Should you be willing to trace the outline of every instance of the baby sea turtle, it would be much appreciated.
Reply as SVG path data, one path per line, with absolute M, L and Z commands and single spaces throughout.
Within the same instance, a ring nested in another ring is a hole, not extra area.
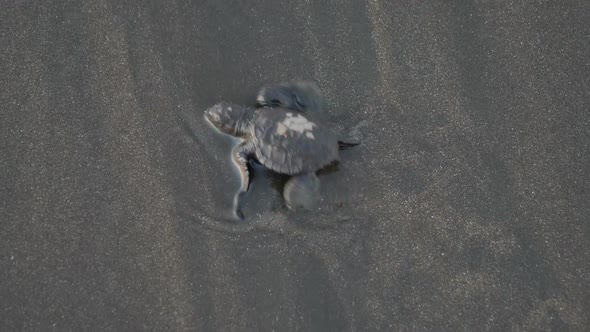
M 249 180 L 248 161 L 254 159 L 269 169 L 281 174 L 293 176 L 285 185 L 283 195 L 289 207 L 296 208 L 300 205 L 305 207 L 315 200 L 319 191 L 319 181 L 315 172 L 339 160 L 339 147 L 337 137 L 319 121 L 313 118 L 310 114 L 283 107 L 264 107 L 252 108 L 221 102 L 206 110 L 205 117 L 211 124 L 223 133 L 242 138 L 243 142 L 234 148 L 232 155 L 234 160 L 240 171 L 242 180 L 241 187 L 234 197 L 234 210 L 238 218 L 243 219 L 240 204 L 241 196 L 249 189 Z

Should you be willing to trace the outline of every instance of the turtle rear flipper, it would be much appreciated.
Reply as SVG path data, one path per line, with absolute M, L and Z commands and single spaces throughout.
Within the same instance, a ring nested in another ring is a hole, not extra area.
M 319 200 L 319 180 L 314 172 L 312 172 L 294 176 L 288 180 L 284 187 L 283 196 L 288 207 L 293 210 L 311 210 L 316 206 Z

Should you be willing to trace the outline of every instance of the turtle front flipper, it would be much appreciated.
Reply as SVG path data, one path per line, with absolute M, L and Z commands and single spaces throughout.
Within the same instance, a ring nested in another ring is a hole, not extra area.
M 314 208 L 319 200 L 319 180 L 317 176 L 314 172 L 312 172 L 294 176 L 288 180 L 283 189 L 283 196 L 288 207 L 293 210 L 310 210 Z
M 323 104 L 323 100 L 320 89 L 315 83 L 306 81 L 297 81 L 289 83 L 283 83 L 276 85 L 269 85 L 262 88 L 259 92 L 257 98 L 257 107 L 281 107 L 306 113 L 318 115 L 322 112 Z
M 234 148 L 232 154 L 233 160 L 238 168 L 240 173 L 241 179 L 241 184 L 240 188 L 234 197 L 234 213 L 240 220 L 244 219 L 243 211 L 242 213 L 241 208 L 241 197 L 248 191 L 250 182 L 250 176 L 248 168 L 248 162 L 254 152 L 253 145 L 247 142 L 243 142 Z

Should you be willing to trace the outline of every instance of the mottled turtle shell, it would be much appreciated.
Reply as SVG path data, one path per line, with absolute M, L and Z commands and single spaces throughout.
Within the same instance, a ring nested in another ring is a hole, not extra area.
M 258 161 L 266 167 L 278 173 L 293 175 L 317 171 L 334 162 L 339 160 L 339 150 L 337 138 L 330 130 L 306 114 L 283 108 L 274 108 L 266 107 L 256 109 L 252 120 L 251 135 L 251 141 L 254 145 L 255 154 Z

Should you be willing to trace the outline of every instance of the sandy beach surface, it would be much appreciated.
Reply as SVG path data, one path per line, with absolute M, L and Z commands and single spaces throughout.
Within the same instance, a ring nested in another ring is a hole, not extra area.
M 580 331 L 588 329 L 590 306 L 590 5 L 586 0 L 517 2 L 513 1 L 258 1 L 3 1 L 0 22 L 0 331 L 132 330 L 261 331 L 533 330 Z M 244 204 L 245 222 L 233 223 L 225 220 L 240 182 L 229 155 L 236 141 L 216 133 L 204 120 L 202 111 L 221 100 L 252 106 L 261 85 L 298 79 L 316 81 L 326 97 L 327 122 L 340 137 L 360 141 L 362 145 L 342 152 L 338 170 L 321 176 L 321 201 L 316 211 L 295 213 L 286 208 L 280 193 L 282 179 L 258 167 Z

